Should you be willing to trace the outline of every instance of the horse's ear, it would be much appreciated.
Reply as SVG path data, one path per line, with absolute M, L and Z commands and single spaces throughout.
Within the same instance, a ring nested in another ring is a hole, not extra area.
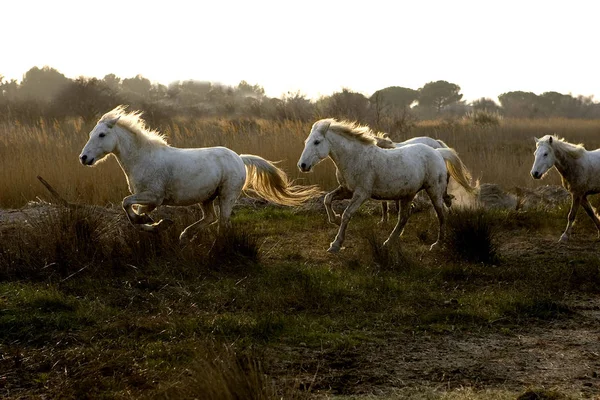
M 120 118 L 120 116 L 116 117 L 116 118 L 106 121 L 106 125 L 110 128 L 113 128 L 117 123 Z
M 328 121 L 321 126 L 320 130 L 322 134 L 326 134 L 329 129 L 331 122 Z

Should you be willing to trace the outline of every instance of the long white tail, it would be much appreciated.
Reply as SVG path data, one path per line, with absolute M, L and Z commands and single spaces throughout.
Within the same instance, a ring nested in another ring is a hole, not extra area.
M 289 179 L 285 172 L 277 167 L 271 162 L 259 156 L 246 154 L 240 155 L 247 168 L 247 176 L 244 190 L 249 189 L 253 189 L 260 197 L 277 204 L 289 206 L 295 206 L 300 205 L 310 199 L 323 193 L 316 185 L 306 186 L 294 185 Z
M 438 148 L 437 151 L 441 153 L 446 163 L 449 172 L 452 178 L 454 178 L 468 193 L 472 194 L 476 194 L 476 187 L 472 186 L 471 182 L 472 178 L 470 173 L 467 168 L 459 158 L 457 153 L 454 149 L 450 148 Z

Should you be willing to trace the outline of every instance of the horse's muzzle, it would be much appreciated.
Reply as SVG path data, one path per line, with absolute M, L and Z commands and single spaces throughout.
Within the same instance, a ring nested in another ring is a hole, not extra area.
M 310 166 L 305 163 L 299 163 L 298 166 L 301 172 L 310 172 L 311 168 Z
M 531 174 L 531 176 L 535 179 L 539 179 L 541 178 L 541 174 L 540 173 L 536 171 L 532 171 Z
M 88 158 L 87 155 L 81 155 L 80 158 L 80 162 L 84 165 L 88 165 L 88 166 L 93 164 L 94 162 L 94 158 Z

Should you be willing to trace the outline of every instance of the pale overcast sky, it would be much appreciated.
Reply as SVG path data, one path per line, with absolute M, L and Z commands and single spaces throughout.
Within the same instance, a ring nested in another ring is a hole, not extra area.
M 600 1 L 546 1 L 514 0 L 497 1 L 429 0 L 392 1 L 310 0 L 297 1 L 235 0 L 186 1 L 115 1 L 13 0 L 0 3 L 2 49 L 0 57 L 0 76 L 20 81 L 24 73 L 34 66 L 51 66 L 71 78 L 84 76 L 101 78 L 111 72 L 124 79 L 140 74 L 152 81 L 167 84 L 175 80 L 195 79 L 235 85 L 242 80 L 263 86 L 269 96 L 278 97 L 289 91 L 298 91 L 312 98 L 349 88 L 367 95 L 389 86 L 401 86 L 416 89 L 431 81 L 444 80 L 460 85 L 465 99 L 494 98 L 505 91 L 520 90 L 541 93 L 547 91 L 595 96 L 600 101 L 600 57 L 598 49 Z

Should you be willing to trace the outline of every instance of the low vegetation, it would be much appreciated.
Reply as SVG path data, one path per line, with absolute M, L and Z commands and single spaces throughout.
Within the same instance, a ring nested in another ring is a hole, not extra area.
M 340 383 L 326 371 L 332 366 L 307 364 L 301 353 L 332 352 L 328 363 L 342 361 L 345 354 L 399 333 L 436 334 L 472 330 L 509 333 L 525 323 L 570 318 L 572 314 L 563 300 L 567 293 L 597 292 L 600 288 L 597 259 L 590 255 L 566 256 L 548 263 L 542 255 L 524 264 L 518 256 L 496 247 L 493 254 L 502 260 L 500 267 L 473 256 L 473 248 L 461 254 L 458 241 L 432 254 L 427 249 L 436 231 L 435 220 L 426 212 L 414 215 L 397 249 L 382 251 L 380 246 L 387 230 L 372 230 L 375 217 L 366 211 L 356 217 L 347 249 L 339 256 L 329 257 L 324 251 L 335 227 L 329 228 L 321 211 L 295 210 L 269 206 L 237 207 L 234 217 L 235 230 L 219 236 L 212 227 L 184 249 L 177 244 L 178 230 L 199 216 L 195 210 L 158 210 L 177 220 L 173 228 L 159 235 L 143 233 L 127 224 L 119 209 L 90 207 L 67 208 L 40 204 L 25 209 L 26 218 L 0 229 L 0 334 L 3 357 L 0 363 L 4 397 L 17 398 L 40 395 L 67 398 L 125 397 L 132 398 L 305 398 L 330 390 Z M 498 235 L 509 234 L 515 229 L 507 212 L 462 212 L 460 223 L 449 223 L 463 234 L 486 232 L 486 223 L 498 226 Z M 353 383 L 347 382 L 332 393 L 353 394 Z M 539 226 L 560 229 L 555 221 Z M 431 232 L 418 231 L 418 226 L 431 226 Z M 497 235 L 489 237 L 497 245 Z

